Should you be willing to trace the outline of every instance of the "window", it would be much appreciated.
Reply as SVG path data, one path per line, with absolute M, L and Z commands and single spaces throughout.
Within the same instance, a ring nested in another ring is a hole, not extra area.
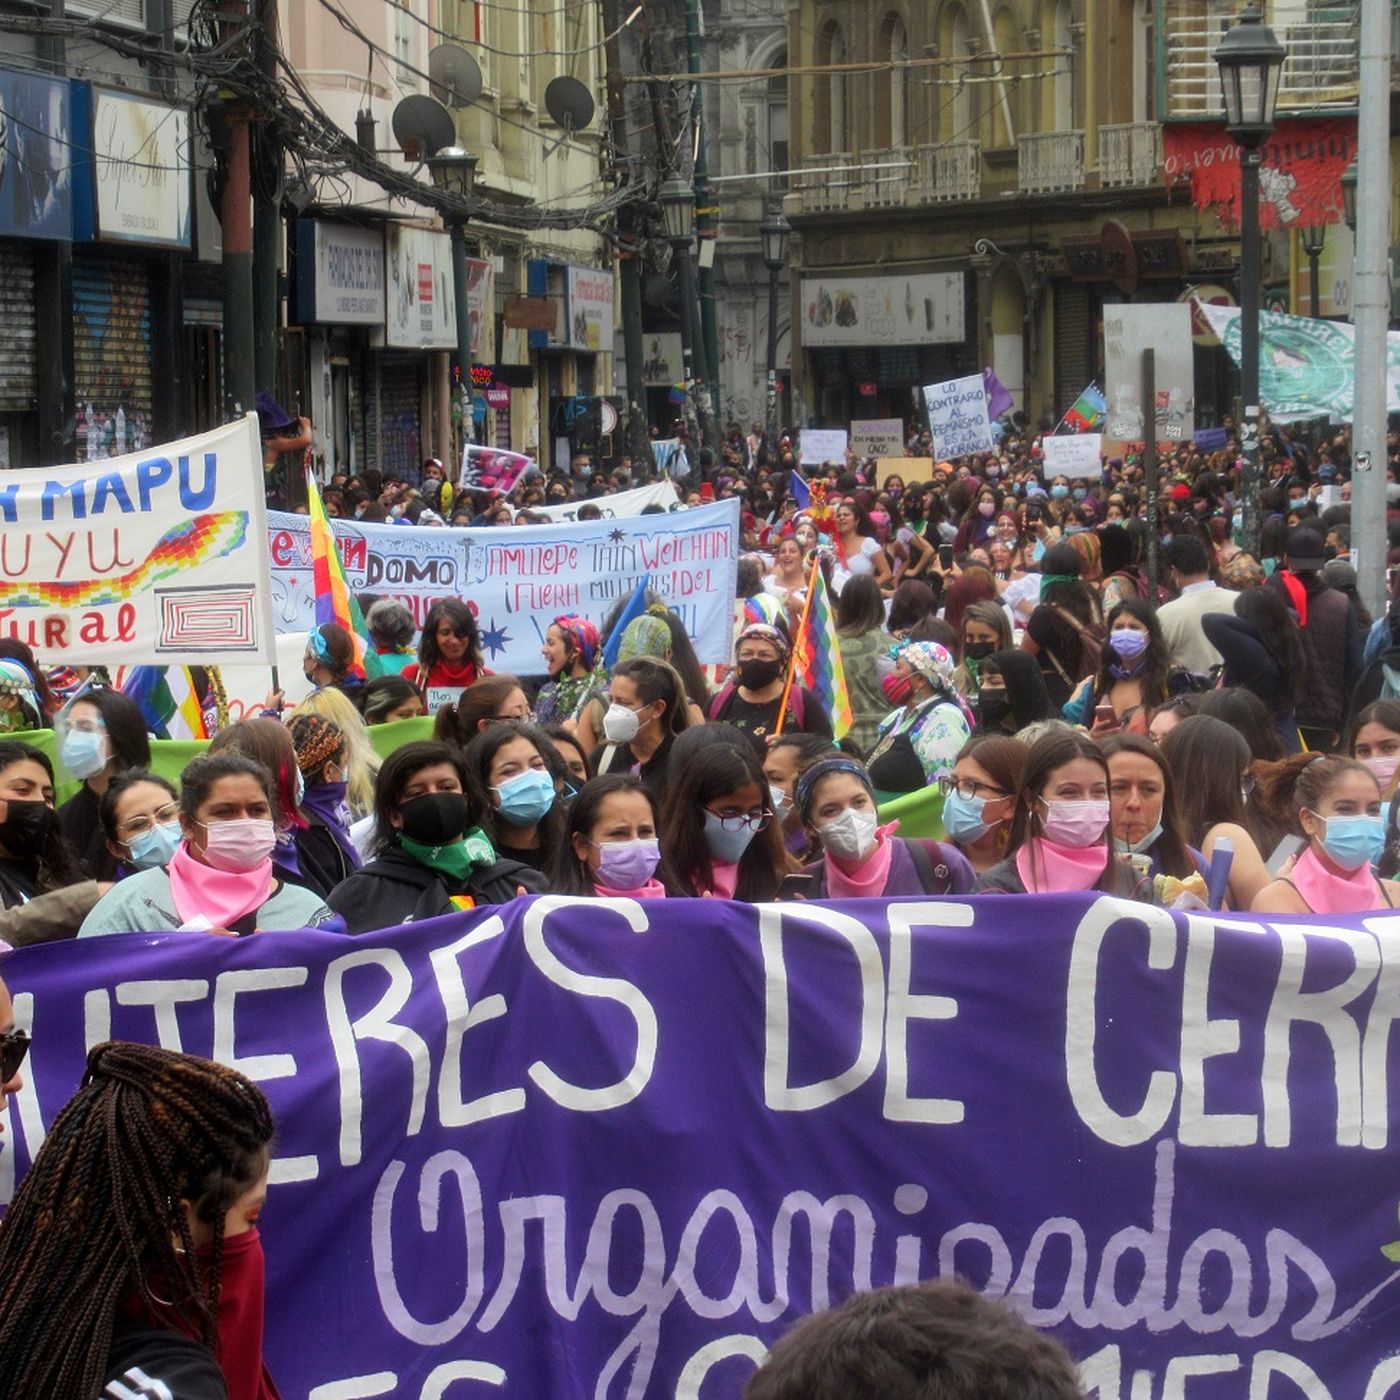
M 881 28 L 880 57 L 892 65 L 887 78 L 877 75 L 874 92 L 876 108 L 876 142 L 887 147 L 900 147 L 907 141 L 909 129 L 909 69 L 900 66 L 909 61 L 909 44 L 907 30 L 903 20 L 896 12 L 886 16 Z
M 1056 75 L 1053 79 L 1053 126 L 1056 131 L 1072 130 L 1074 126 L 1072 35 L 1071 30 L 1071 11 L 1069 0 L 1059 0 L 1054 13 L 1053 47 L 1064 51 L 1055 62 Z
M 849 74 L 832 72 L 817 75 L 815 79 L 814 146 L 819 154 L 843 153 L 848 148 Z M 816 51 L 818 68 L 844 65 L 848 60 L 846 41 L 839 25 L 832 20 L 820 32 Z
M 966 62 L 957 62 L 951 67 L 940 70 L 947 82 L 958 83 L 950 95 L 946 89 L 940 89 L 938 99 L 944 111 L 941 137 L 943 141 L 963 141 L 976 139 L 976 105 L 973 98 L 973 88 L 965 81 L 977 75 L 973 65 Z M 972 54 L 971 31 L 966 11 L 960 3 L 946 4 L 940 17 L 939 38 L 939 53 L 954 60 L 968 60 Z
M 991 143 L 993 147 L 1004 148 L 1014 145 L 1018 122 L 1017 86 L 1015 79 L 1019 64 L 1002 62 L 990 65 L 983 71 L 995 74 L 999 80 L 992 86 L 990 95 Z M 1009 9 L 1002 8 L 996 15 L 993 25 L 993 44 L 995 52 L 1001 55 L 1018 52 L 1022 47 L 1015 17 Z
M 767 169 L 774 171 L 786 171 L 789 167 L 789 131 L 788 80 L 785 72 L 768 78 L 766 86 L 766 125 Z M 765 66 L 773 68 L 786 68 L 787 56 L 785 51 L 778 54 Z M 770 189 L 777 190 L 786 188 L 788 182 L 785 178 L 770 182 Z

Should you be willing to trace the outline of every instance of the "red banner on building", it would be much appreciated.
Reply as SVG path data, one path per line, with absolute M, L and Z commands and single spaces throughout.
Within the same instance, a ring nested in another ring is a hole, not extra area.
M 1354 118 L 1280 122 L 1262 149 L 1260 180 L 1260 221 L 1262 230 L 1339 222 L 1342 216 L 1341 177 L 1356 151 L 1356 127 Z M 1200 209 L 1214 209 L 1223 223 L 1237 227 L 1240 221 L 1240 149 L 1219 124 L 1168 124 L 1164 130 L 1164 176 L 1169 187 L 1189 178 L 1193 203 Z

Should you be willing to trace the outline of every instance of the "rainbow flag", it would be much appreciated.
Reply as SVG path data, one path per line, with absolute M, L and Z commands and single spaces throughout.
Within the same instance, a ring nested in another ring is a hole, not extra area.
M 180 666 L 140 665 L 129 669 L 120 678 L 120 689 L 141 708 L 148 730 L 158 739 L 206 740 L 210 737 L 203 709 L 188 668 Z
M 357 601 L 348 586 L 330 521 L 326 514 L 312 471 L 308 466 L 306 477 L 313 575 L 315 591 L 315 622 L 317 626 L 328 623 L 339 625 L 349 633 L 355 645 L 355 664 L 353 671 L 367 679 L 374 679 L 383 673 L 382 664 L 371 642 Z
M 818 563 L 814 561 L 807 599 L 794 649 L 794 679 L 814 694 L 830 715 L 836 740 L 844 737 L 853 724 L 853 715 L 837 637 L 834 614 L 824 577 Z

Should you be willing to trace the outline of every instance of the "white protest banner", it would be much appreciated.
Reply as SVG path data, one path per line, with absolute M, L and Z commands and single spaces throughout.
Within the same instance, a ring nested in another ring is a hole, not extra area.
M 605 518 L 622 518 L 640 515 L 648 506 L 658 505 L 668 512 L 680 509 L 680 498 L 671 481 L 663 480 L 650 485 L 585 501 L 568 501 L 557 505 L 528 507 L 531 514 L 542 516 L 553 522 L 573 521 L 577 519 L 579 509 L 585 505 L 597 505 Z
M 691 474 L 688 456 L 679 438 L 655 439 L 650 444 L 658 470 L 673 477 L 685 479 Z
M 1097 433 L 1046 435 L 1041 440 L 1045 478 L 1063 475 L 1070 478 L 1098 478 L 1102 471 L 1102 435 Z
M 943 459 L 951 459 L 966 455 L 993 451 L 995 446 L 989 418 L 986 387 L 982 374 L 977 374 L 923 387 L 923 392 L 934 442 L 934 456 Z
M 272 661 L 274 632 L 267 585 L 268 559 L 260 444 L 255 415 L 195 437 L 127 455 L 79 465 L 6 471 L 0 481 L 0 634 L 24 640 L 47 665 L 100 665 Z
M 843 429 L 821 429 L 803 428 L 800 433 L 799 444 L 799 460 L 803 466 L 820 466 L 830 461 L 844 466 L 849 434 Z
M 850 447 L 860 457 L 892 457 L 902 455 L 905 450 L 905 436 L 903 419 L 886 419 L 852 420 L 850 427 Z
M 1145 437 L 1142 397 L 1142 350 L 1154 349 L 1156 441 L 1176 442 L 1190 440 L 1194 431 L 1194 366 L 1191 307 L 1182 303 L 1154 304 L 1115 304 L 1104 307 L 1104 330 L 1107 415 L 1103 436 L 1116 441 L 1135 442 Z
M 702 664 L 729 661 L 732 648 L 732 613 L 738 554 L 739 502 L 732 500 L 672 513 L 536 526 L 470 529 L 373 525 L 338 519 L 331 520 L 350 589 L 395 598 L 410 608 L 420 626 L 432 601 L 445 596 L 463 597 L 476 615 L 487 663 L 492 669 L 534 676 L 543 670 L 540 650 L 548 625 L 560 613 L 578 613 L 599 624 L 616 601 L 629 597 L 643 574 L 683 621 Z M 309 522 L 306 516 L 275 512 L 269 516 L 272 587 L 279 631 L 308 631 L 314 623 L 314 587 L 310 557 Z
M 460 486 L 470 489 L 508 494 L 537 467 L 535 461 L 524 454 L 466 443 L 463 448 L 463 455 Z

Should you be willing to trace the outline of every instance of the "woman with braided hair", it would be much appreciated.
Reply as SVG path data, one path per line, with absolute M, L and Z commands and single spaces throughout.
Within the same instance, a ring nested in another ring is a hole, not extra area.
M 256 1221 L 265 1195 L 273 1121 L 263 1093 L 244 1076 L 213 1062 L 148 1046 L 109 1041 L 91 1050 L 81 1088 L 58 1115 L 0 1226 L 0 1394 L 73 1400 L 151 1393 L 191 1400 L 276 1400 L 278 1393 L 262 1362 L 264 1261 Z

